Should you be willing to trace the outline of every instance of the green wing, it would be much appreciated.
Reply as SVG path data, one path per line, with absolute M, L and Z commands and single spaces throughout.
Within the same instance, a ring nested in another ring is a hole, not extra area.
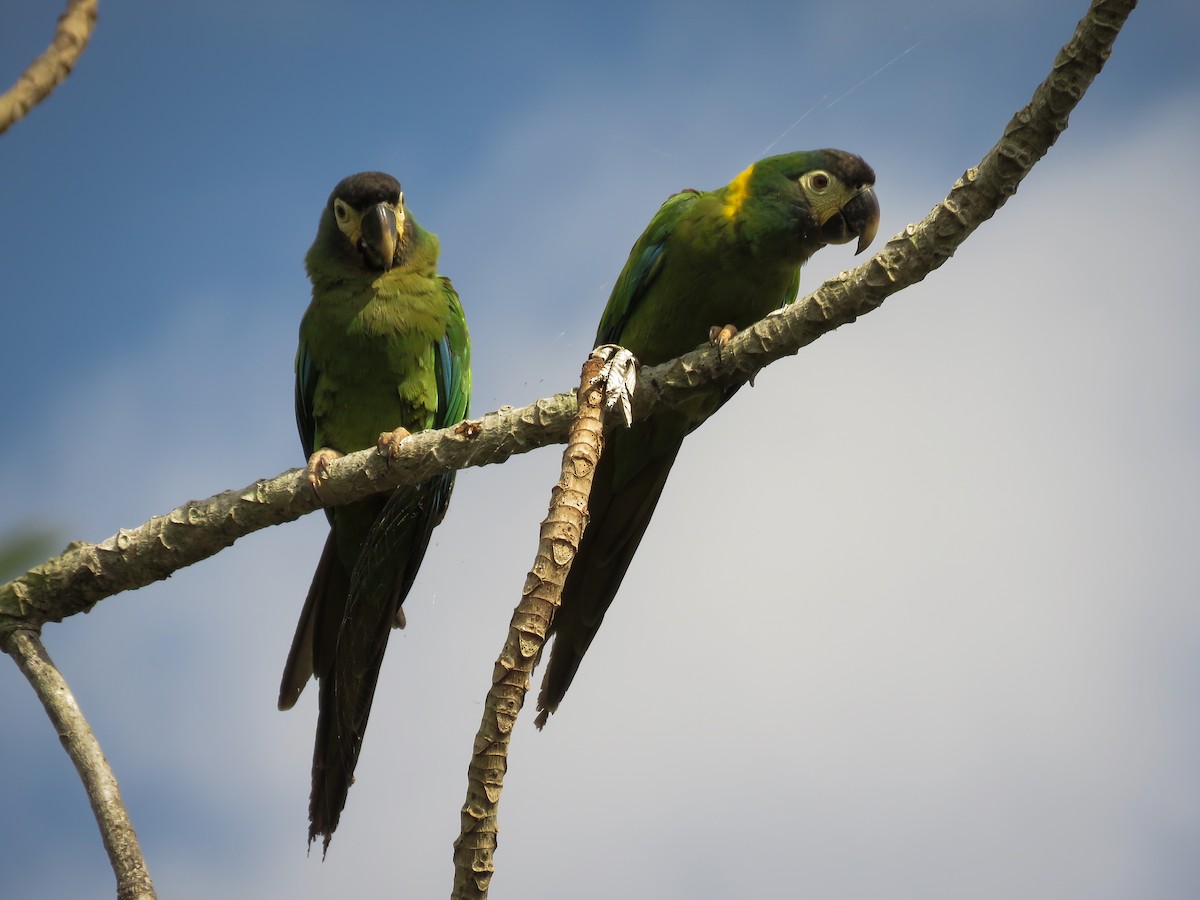
M 609 343 L 621 343 L 622 336 L 631 316 L 640 307 L 648 289 L 661 271 L 667 240 L 677 224 L 701 194 L 695 190 L 686 190 L 671 196 L 662 205 L 631 250 L 630 257 L 618 278 L 600 322 L 596 337 L 596 346 Z M 639 349 L 630 347 L 631 351 L 637 354 Z

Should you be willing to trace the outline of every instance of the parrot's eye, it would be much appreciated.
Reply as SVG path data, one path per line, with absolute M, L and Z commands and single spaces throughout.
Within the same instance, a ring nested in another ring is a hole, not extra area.
M 334 208 L 335 215 L 339 221 L 345 221 L 347 214 L 347 206 L 340 200 L 335 202 Z
M 818 171 L 810 174 L 808 177 L 809 186 L 815 191 L 820 192 L 828 188 L 830 184 L 830 178 L 828 174 L 822 171 Z

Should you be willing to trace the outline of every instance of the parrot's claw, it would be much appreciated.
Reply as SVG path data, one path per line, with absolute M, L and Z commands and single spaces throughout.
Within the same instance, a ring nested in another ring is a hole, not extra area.
M 402 426 L 392 431 L 380 433 L 377 443 L 377 452 L 389 461 L 396 458 L 399 454 L 400 444 L 407 438 L 411 436 L 410 432 Z
M 307 465 L 307 480 L 314 493 L 320 498 L 320 485 L 328 476 L 329 465 L 335 460 L 341 457 L 342 453 L 327 447 L 322 447 L 310 456 Z
M 604 412 L 608 415 L 617 414 L 626 427 L 632 425 L 632 412 L 631 405 L 632 395 L 636 387 L 637 370 L 638 362 L 631 352 L 615 344 L 604 344 L 592 351 L 591 356 L 605 360 L 605 364 L 600 370 L 598 383 L 602 383 L 604 388 Z
M 711 326 L 709 336 L 710 343 L 717 347 L 718 350 L 730 341 L 738 332 L 738 328 L 732 324 L 727 324 L 723 326 Z
M 715 326 L 710 327 L 709 336 L 710 344 L 716 348 L 719 361 L 721 358 L 721 351 L 738 332 L 738 328 L 732 324 L 727 324 L 723 326 Z

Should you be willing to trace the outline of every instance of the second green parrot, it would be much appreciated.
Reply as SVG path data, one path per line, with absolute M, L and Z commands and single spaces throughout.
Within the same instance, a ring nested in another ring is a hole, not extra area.
M 694 349 L 707 339 L 720 342 L 797 297 L 801 267 L 820 247 L 857 240 L 858 253 L 872 242 L 880 222 L 874 172 L 860 157 L 844 151 L 828 149 L 772 156 L 751 165 L 723 188 L 702 192 L 691 190 L 674 195 L 664 203 L 636 243 L 615 284 L 596 335 L 596 345 L 618 344 L 631 351 L 643 365 L 657 365 Z M 549 628 L 554 639 L 538 702 L 538 728 L 558 708 L 619 587 L 652 515 L 683 439 L 730 398 L 736 388 L 700 392 L 683 408 L 665 411 L 610 434 L 594 475 L 587 526 L 562 591 L 561 604 Z
M 371 171 L 347 177 L 335 187 L 321 215 L 317 236 L 305 259 L 313 297 L 302 320 L 296 366 L 295 405 L 301 441 L 308 458 L 309 481 L 317 491 L 329 463 L 339 455 L 375 446 L 387 454 L 410 432 L 452 425 L 466 417 L 471 385 L 469 339 L 463 310 L 450 280 L 437 274 L 439 240 L 417 223 L 405 205 L 400 183 L 388 174 Z M 330 532 L 305 601 L 281 683 L 279 708 L 291 708 L 311 676 L 319 682 L 319 711 L 312 769 L 309 840 L 322 833 L 326 849 L 339 821 L 357 761 L 390 631 L 405 624 L 401 605 L 412 586 L 432 533 L 446 511 L 455 478 L 447 475 L 328 510 Z

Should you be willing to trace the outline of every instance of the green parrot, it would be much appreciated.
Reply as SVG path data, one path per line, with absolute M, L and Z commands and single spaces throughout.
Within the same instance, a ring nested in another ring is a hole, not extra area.
M 771 156 L 749 166 L 725 187 L 705 192 L 686 190 L 667 199 L 636 243 L 614 287 L 597 332 L 596 345 L 619 344 L 632 352 L 643 365 L 656 365 L 686 353 L 708 339 L 719 344 L 798 296 L 800 268 L 821 246 L 858 240 L 857 253 L 868 247 L 880 222 L 872 169 L 858 156 L 839 150 L 827 149 Z M 549 628 L 554 640 L 538 700 L 537 727 L 542 727 L 561 702 L 621 583 L 647 527 L 684 437 L 710 417 L 738 388 L 703 391 L 681 409 L 665 411 L 610 434 L 596 470 L 589 505 L 589 521 L 562 591 L 561 604 Z
M 349 176 L 335 187 L 321 215 L 317 236 L 305 258 L 313 298 L 301 322 L 296 367 L 295 403 L 299 433 L 308 461 L 308 480 L 317 492 L 330 462 L 338 456 L 375 445 L 387 456 L 409 432 L 448 426 L 466 418 L 470 392 L 470 345 L 464 313 L 450 280 L 437 274 L 439 240 L 417 223 L 405 205 L 400 183 L 389 174 L 370 172 Z M 282 678 L 278 707 L 291 709 L 311 676 L 319 681 L 319 711 L 312 770 L 309 843 L 322 833 L 326 850 L 346 802 L 391 627 L 404 627 L 401 605 L 412 586 L 432 533 L 446 511 L 455 478 L 448 474 L 326 511 L 331 529 L 305 601 Z

